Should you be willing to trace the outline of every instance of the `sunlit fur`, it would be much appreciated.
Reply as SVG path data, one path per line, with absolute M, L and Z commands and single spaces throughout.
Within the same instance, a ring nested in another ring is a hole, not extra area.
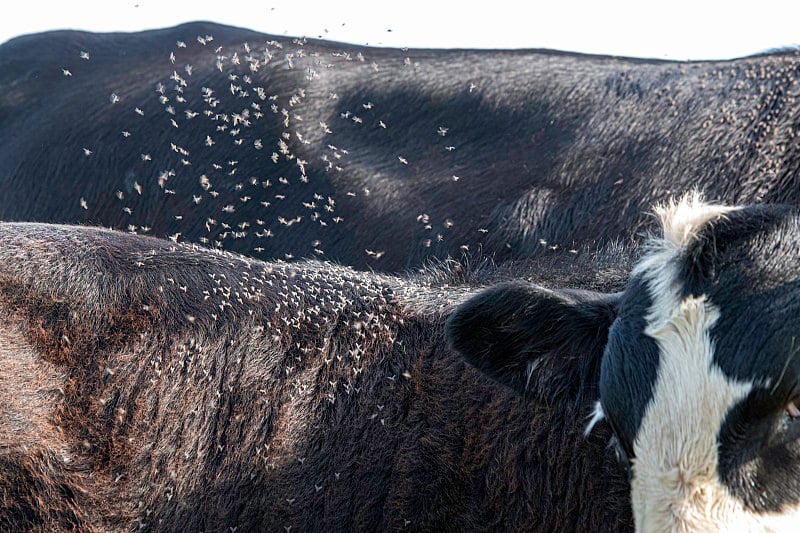
M 680 249 L 696 239 L 698 231 L 708 222 L 719 218 L 737 208 L 733 207 L 705 203 L 700 192 L 694 191 L 674 200 L 656 206 L 654 210 L 660 221 L 663 234 L 662 244 L 670 245 L 675 250 Z
M 696 193 L 657 209 L 663 230 L 663 238 L 653 240 L 650 252 L 635 270 L 647 280 L 652 303 L 645 332 L 659 345 L 658 377 L 653 389 L 653 397 L 646 410 L 634 443 L 632 502 L 637 531 L 764 531 L 797 530 L 798 524 L 789 513 L 773 516 L 748 512 L 719 480 L 717 436 L 727 411 L 750 392 L 754 384 L 731 380 L 713 363 L 714 345 L 709 332 L 720 315 L 719 309 L 704 296 L 682 298 L 678 278 L 678 258 L 682 250 L 693 241 L 704 224 L 724 216 L 731 208 L 704 204 Z
M 678 258 L 682 249 L 694 240 L 700 228 L 710 221 L 718 219 L 735 208 L 725 206 L 706 204 L 699 193 L 693 192 L 654 208 L 662 229 L 662 237 L 649 240 L 649 251 L 634 269 L 634 275 L 641 274 L 648 279 L 651 295 L 660 302 L 652 308 L 648 316 L 648 323 L 653 327 L 661 327 L 679 307 L 679 293 L 676 287 L 678 281 L 674 263 Z

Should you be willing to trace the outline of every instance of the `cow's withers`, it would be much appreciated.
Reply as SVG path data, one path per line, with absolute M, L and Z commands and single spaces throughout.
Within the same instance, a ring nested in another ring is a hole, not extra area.
M 794 531 L 800 518 L 800 422 L 797 404 L 800 361 L 797 357 L 800 322 L 798 236 L 800 219 L 795 211 L 780 206 L 732 208 L 706 204 L 693 194 L 657 210 L 663 233 L 652 239 L 621 294 L 609 295 L 547 290 L 521 282 L 493 287 L 464 304 L 449 320 L 448 331 L 452 345 L 480 370 L 520 392 L 550 400 L 576 394 L 597 394 L 598 403 L 589 425 L 605 420 L 614 429 L 614 444 L 631 475 L 631 496 L 637 528 L 643 531 Z

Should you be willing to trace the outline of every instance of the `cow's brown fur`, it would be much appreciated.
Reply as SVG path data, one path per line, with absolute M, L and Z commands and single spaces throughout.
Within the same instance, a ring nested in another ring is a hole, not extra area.
M 486 379 L 446 348 L 441 324 L 454 303 L 469 291 L 427 282 L 365 273 L 326 263 L 273 264 L 100 229 L 24 224 L 1 224 L 0 235 L 0 529 L 51 531 L 71 530 L 244 531 L 447 530 L 617 531 L 631 528 L 628 487 L 606 448 L 607 429 L 582 436 L 589 404 L 545 406 L 524 400 Z

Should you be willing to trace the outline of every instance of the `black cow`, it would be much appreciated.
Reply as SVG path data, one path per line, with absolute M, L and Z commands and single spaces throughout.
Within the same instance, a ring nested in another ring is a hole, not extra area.
M 479 252 L 501 260 L 538 255 L 553 248 L 578 248 L 590 240 L 614 241 L 651 222 L 644 214 L 652 203 L 693 186 L 729 203 L 798 202 L 800 107 L 797 103 L 798 51 L 784 51 L 729 61 L 675 62 L 605 57 L 536 50 L 406 50 L 363 47 L 325 41 L 284 38 L 208 23 L 194 23 L 168 29 L 130 34 L 54 32 L 15 38 L 0 47 L 0 219 L 91 223 L 218 246 L 263 258 L 314 257 L 390 272 L 420 265 L 428 258 Z
M 694 194 L 659 209 L 662 234 L 651 238 L 622 293 L 607 294 L 548 289 L 522 282 L 498 285 L 466 302 L 450 319 L 448 330 L 453 345 L 481 370 L 521 393 L 543 398 L 573 396 L 578 383 L 599 383 L 599 396 L 588 431 L 607 422 L 614 432 L 612 443 L 631 476 L 631 497 L 636 530 L 666 532 L 711 531 L 796 531 L 800 520 L 800 361 L 797 357 L 800 325 L 800 216 L 796 208 L 770 205 L 735 208 L 705 204 Z
M 524 399 L 484 377 L 446 346 L 444 323 L 454 306 L 480 286 L 529 271 L 537 283 L 574 284 L 596 290 L 621 289 L 628 267 L 621 249 L 601 256 L 569 254 L 500 272 L 488 267 L 471 272 L 450 263 L 407 280 L 318 262 L 270 263 L 154 238 L 92 228 L 23 223 L 0 223 L 0 464 L 0 531 L 396 531 L 622 531 L 632 529 L 628 483 L 607 443 L 612 434 L 602 423 L 586 438 L 583 433 L 596 396 L 596 375 L 586 374 L 582 382 L 561 380 L 565 393 L 542 402 Z M 599 331 L 590 347 L 604 344 L 605 332 Z

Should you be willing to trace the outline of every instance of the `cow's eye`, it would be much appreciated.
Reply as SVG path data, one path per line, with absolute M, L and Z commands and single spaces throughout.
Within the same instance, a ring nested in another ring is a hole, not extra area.
M 783 407 L 778 409 L 775 403 L 770 406 L 771 412 L 765 417 L 763 411 L 759 413 L 753 413 L 753 422 L 762 421 L 769 425 L 762 430 L 768 434 L 761 444 L 766 448 L 778 447 L 790 445 L 794 447 L 800 447 L 800 395 L 795 392 L 786 400 L 781 400 Z

